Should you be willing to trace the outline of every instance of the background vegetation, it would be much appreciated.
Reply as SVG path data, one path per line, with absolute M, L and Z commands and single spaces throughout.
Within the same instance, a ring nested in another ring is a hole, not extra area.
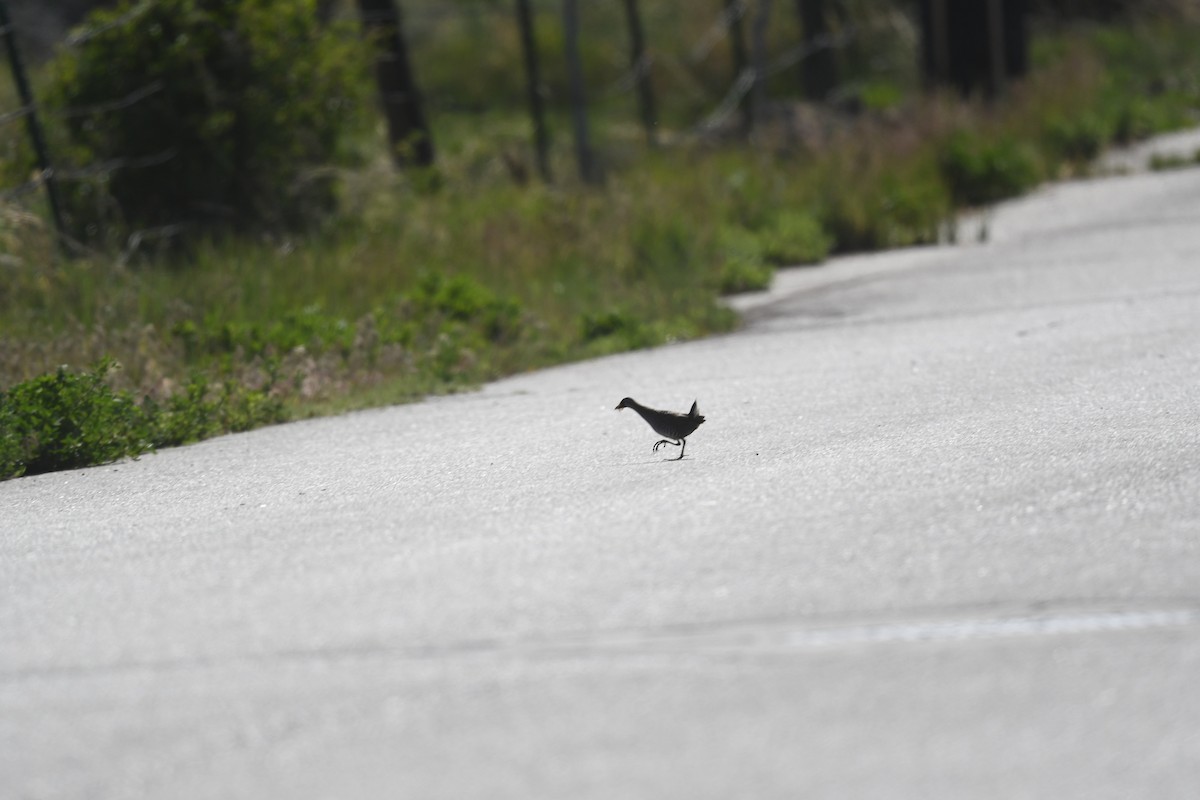
M 919 92 L 911 23 L 900 6 L 878 0 L 848 0 L 836 95 L 822 105 L 799 102 L 797 73 L 783 60 L 766 87 L 771 102 L 750 141 L 739 136 L 736 114 L 719 114 L 733 79 L 727 42 L 710 17 L 681 13 L 672 0 L 643 0 L 660 104 L 659 148 L 648 148 L 635 121 L 619 4 L 585 3 L 584 50 L 594 134 L 606 173 L 601 186 L 575 180 L 563 100 L 561 27 L 543 3 L 537 26 L 554 140 L 551 184 L 535 180 L 521 85 L 520 54 L 506 4 L 406 3 L 414 65 L 428 100 L 439 159 L 434 171 L 395 171 L 372 109 L 369 76 L 347 27 L 318 31 L 297 17 L 305 52 L 257 52 L 274 0 L 246 0 L 247 17 L 213 26 L 246 34 L 219 45 L 269 76 L 261 83 L 209 82 L 185 133 L 140 144 L 127 157 L 188 145 L 217 149 L 242 141 L 228 156 L 235 180 L 202 196 L 238 222 L 229 231 L 160 213 L 169 200 L 125 194 L 117 170 L 89 170 L 116 128 L 64 114 L 46 116 L 53 150 L 65 158 L 73 218 L 95 226 L 73 258 L 62 257 L 37 193 L 0 200 L 0 478 L 101 462 L 219 433 L 302 416 L 407 400 L 539 366 L 730 330 L 738 321 L 719 299 L 725 293 L 766 287 L 777 266 L 819 262 L 831 253 L 936 242 L 954 236 L 954 210 L 1010 197 L 1046 179 L 1085 174 L 1101 148 L 1195 122 L 1200 103 L 1200 27 L 1185 12 L 1068 26 L 1043 17 L 1035 30 L 1032 74 L 996 102 Z M 35 70 L 35 87 L 57 108 L 103 103 L 88 42 L 117 50 L 145 45 L 115 24 L 106 36 L 68 47 Z M 20 185 L 33 169 L 21 128 L 0 126 L 0 186 Z M 200 51 L 164 49 L 154 63 L 176 71 L 145 76 L 177 92 L 192 91 Z M 158 137 L 157 106 L 139 103 L 120 110 L 126 136 Z M 308 56 L 302 85 L 272 85 L 282 67 Z M 787 54 L 792 18 L 779 10 L 771 52 Z M 271 195 L 278 183 L 320 191 Z M 177 174 L 174 187 L 216 176 Z M 0 110 L 20 104 L 5 84 Z M 166 0 L 161 8 L 199 8 L 189 0 Z M 179 221 L 189 235 L 156 235 Z M 280 130 L 300 131 L 299 141 L 271 138 Z M 256 131 L 232 138 L 230 125 Z

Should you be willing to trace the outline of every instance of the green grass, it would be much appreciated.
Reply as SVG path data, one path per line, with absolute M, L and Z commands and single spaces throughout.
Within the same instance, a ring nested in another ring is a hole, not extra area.
M 642 148 L 636 126 L 600 116 L 595 129 L 610 166 L 604 186 L 584 188 L 571 177 L 569 141 L 557 137 L 552 186 L 526 180 L 525 123 L 518 112 L 435 115 L 441 162 L 436 176 L 392 172 L 377 140 L 359 142 L 363 167 L 340 175 L 342 215 L 303 237 L 200 241 L 186 257 L 155 252 L 99 253 L 70 260 L 58 257 L 40 210 L 0 205 L 0 387 L 0 477 L 110 460 L 230 430 L 469 388 L 496 377 L 557 363 L 728 331 L 738 324 L 720 295 L 767 287 L 777 266 L 816 263 L 833 253 L 935 242 L 960 207 L 995 202 L 1049 178 L 1083 173 L 1098 149 L 1188 123 L 1200 107 L 1200 31 L 1178 26 L 1093 31 L 1039 42 L 1036 73 L 992 107 L 942 96 L 896 100 L 893 82 L 881 107 L 854 119 L 830 117 L 831 135 L 789 144 L 786 131 L 764 130 L 757 146 L 681 140 L 652 152 Z
M 1192 167 L 1200 165 L 1200 148 L 1190 156 L 1171 154 L 1152 154 L 1149 164 L 1149 168 L 1154 171 L 1164 171 Z

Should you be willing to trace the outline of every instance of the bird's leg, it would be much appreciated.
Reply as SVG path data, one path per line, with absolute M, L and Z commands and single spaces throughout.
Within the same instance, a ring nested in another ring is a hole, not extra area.
M 660 447 L 666 444 L 669 444 L 673 446 L 679 446 L 683 440 L 678 441 L 674 441 L 669 439 L 664 439 L 655 443 L 652 449 L 653 452 L 657 452 Z
M 682 460 L 686 446 L 686 439 L 680 439 L 681 451 L 677 459 L 675 460 Z

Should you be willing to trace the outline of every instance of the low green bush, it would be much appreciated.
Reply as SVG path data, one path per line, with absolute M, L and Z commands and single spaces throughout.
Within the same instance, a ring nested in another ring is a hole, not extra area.
M 497 343 L 515 340 L 520 333 L 522 316 L 519 304 L 512 299 L 499 297 L 488 288 L 469 278 L 461 276 L 446 277 L 432 271 L 419 280 L 415 288 L 406 298 L 413 304 L 416 316 L 433 320 L 436 325 L 441 319 L 469 325 L 490 342 Z
M 754 233 L 739 227 L 728 226 L 719 232 L 717 242 L 718 256 L 720 260 L 719 289 L 722 294 L 731 294 L 750 291 L 763 290 L 769 287 L 775 271 L 767 262 L 763 241 Z
M 983 205 L 1020 194 L 1036 185 L 1042 176 L 1036 153 L 1029 146 L 1008 138 L 990 141 L 966 131 L 959 131 L 951 136 L 942 148 L 939 160 L 941 174 L 954 201 L 965 206 Z
M 88 371 L 72 372 L 65 367 L 21 383 L 0 394 L 0 480 L 54 471 L 80 468 L 138 456 L 160 447 L 177 445 L 228 432 L 236 432 L 283 421 L 286 415 L 282 403 L 264 391 L 249 389 L 231 381 L 215 385 L 197 376 L 184 389 L 161 404 L 149 398 L 139 404 L 129 392 L 114 390 L 107 381 L 117 367 L 114 361 L 105 358 Z
M 1153 171 L 1164 171 L 1192 167 L 1200 165 L 1200 149 L 1198 149 L 1190 156 L 1175 154 L 1152 154 L 1149 163 L 1149 168 Z
M 763 258 L 769 263 L 779 265 L 793 265 L 818 263 L 826 258 L 832 244 L 832 238 L 823 228 L 817 218 L 810 214 L 797 211 L 782 211 L 775 216 L 769 225 L 760 232 L 760 241 Z
M 617 338 L 636 346 L 644 346 L 646 335 L 644 327 L 633 315 L 621 309 L 608 309 L 600 312 L 582 314 L 580 318 L 580 339 L 585 344 L 608 338 Z
M 886 172 L 863 182 L 841 186 L 823 199 L 819 218 L 823 229 L 828 232 L 833 252 L 841 253 L 867 251 L 890 247 L 902 247 L 937 242 L 939 228 L 951 212 L 951 201 L 946 187 L 933 168 L 925 168 L 919 165 L 902 171 Z
M 1099 156 L 1103 149 L 1114 137 L 1113 130 L 1099 114 L 1083 114 L 1072 118 L 1058 117 L 1050 119 L 1046 124 L 1043 135 L 1044 145 L 1052 160 L 1077 165 L 1087 164 Z
M 202 376 L 194 376 L 181 392 L 176 393 L 162 404 L 148 398 L 143 404 L 149 423 L 155 447 L 176 446 L 229 432 L 241 432 L 265 425 L 283 422 L 287 416 L 282 402 L 265 391 L 249 389 L 233 381 L 225 381 L 214 385 Z
M 105 359 L 89 372 L 73 373 L 63 366 L 54 372 L 23 382 L 0 394 L 0 479 L 104 463 L 146 452 L 154 447 L 152 426 L 147 415 L 128 393 L 113 391 L 105 381 L 114 364 Z

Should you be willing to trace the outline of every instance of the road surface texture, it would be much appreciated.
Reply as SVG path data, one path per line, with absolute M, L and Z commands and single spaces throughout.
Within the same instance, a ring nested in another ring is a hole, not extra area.
M 843 259 L 822 268 L 782 272 L 772 293 L 737 299 L 748 323 L 735 334 L 513 377 L 469 394 L 229 436 L 119 464 L 0 483 L 0 798 L 1090 798 L 1196 798 L 1200 774 L 1200 169 L 1053 185 L 977 220 L 988 241 Z M 686 410 L 695 398 L 708 420 L 689 440 L 685 459 L 650 450 L 657 437 L 637 415 L 613 408 L 627 394 L 650 406 Z

